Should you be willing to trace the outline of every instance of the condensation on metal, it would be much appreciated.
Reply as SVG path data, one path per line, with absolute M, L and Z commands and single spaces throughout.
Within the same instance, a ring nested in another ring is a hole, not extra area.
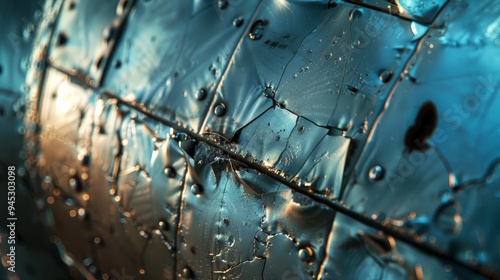
M 498 9 L 491 0 L 480 4 L 469 1 L 288 1 L 284 0 L 250 1 L 116 1 L 102 3 L 98 1 L 58 1 L 47 3 L 35 34 L 28 25 L 26 35 L 35 37 L 26 82 L 27 115 L 25 119 L 26 163 L 32 172 L 37 196 L 46 202 L 48 223 L 64 248 L 63 258 L 71 257 L 82 275 L 110 279 L 129 275 L 138 279 L 255 279 L 406 278 L 410 279 L 478 277 L 466 268 L 485 275 L 500 275 L 497 228 L 484 212 L 497 213 L 499 156 L 495 142 L 499 122 L 494 112 L 499 89 L 498 70 Z M 410 245 L 352 218 L 374 221 L 374 225 L 411 237 Z M 357 214 L 349 217 L 331 210 L 324 200 L 338 202 L 343 211 Z M 4 84 L 6 71 L 2 61 L 0 72 L 1 87 L 22 84 L 21 80 Z M 419 243 L 432 249 L 419 251 Z

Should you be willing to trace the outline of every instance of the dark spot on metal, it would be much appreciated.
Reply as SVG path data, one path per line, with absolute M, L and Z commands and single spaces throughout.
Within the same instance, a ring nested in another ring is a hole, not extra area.
M 432 135 L 437 125 L 438 115 L 437 109 L 435 105 L 431 101 L 427 101 L 429 102 L 424 103 L 420 109 L 416 119 L 415 124 L 408 129 L 406 135 L 405 139 L 405 143 L 406 149 L 410 152 L 415 150 L 420 151 L 424 151 L 429 148 L 429 144 L 426 143 L 427 139 Z

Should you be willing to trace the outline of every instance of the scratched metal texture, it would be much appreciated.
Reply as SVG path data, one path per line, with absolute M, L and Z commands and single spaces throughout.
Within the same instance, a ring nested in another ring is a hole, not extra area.
M 99 0 L 46 1 L 37 29 L 26 78 L 25 165 L 35 193 L 44 202 L 45 222 L 52 230 L 61 258 L 78 273 L 77 278 L 114 279 L 475 279 L 500 277 L 500 240 L 496 216 L 500 214 L 499 139 L 500 39 L 500 7 L 496 1 L 437 0 L 429 1 L 220 0 L 216 1 Z

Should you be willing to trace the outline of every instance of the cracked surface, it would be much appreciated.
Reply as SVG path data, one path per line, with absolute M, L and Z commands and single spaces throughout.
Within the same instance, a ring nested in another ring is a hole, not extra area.
M 25 161 L 37 196 L 47 202 L 46 219 L 59 243 L 61 257 L 71 259 L 82 277 L 104 279 L 126 275 L 139 279 L 330 279 L 391 278 L 402 279 L 494 277 L 500 274 L 497 227 L 483 212 L 498 213 L 498 151 L 496 143 L 498 122 L 494 109 L 499 103 L 497 9 L 490 0 L 477 5 L 469 1 L 390 1 L 315 1 L 139 1 L 112 1 L 103 6 L 97 1 L 55 1 L 46 5 L 35 39 L 27 81 L 29 85 Z M 417 149 L 405 149 L 405 133 L 414 125 L 422 104 L 434 103 L 436 112 L 430 116 L 435 127 L 422 137 L 410 133 Z M 35 66 L 41 61 L 47 61 L 44 70 Z M 479 23 L 469 28 L 471 21 Z

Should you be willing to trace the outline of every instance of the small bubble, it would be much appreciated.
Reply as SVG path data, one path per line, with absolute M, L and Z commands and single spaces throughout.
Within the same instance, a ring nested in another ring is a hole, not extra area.
M 363 13 L 363 10 L 361 8 L 355 7 L 350 11 L 349 16 L 349 21 L 351 21 L 351 22 L 361 17 Z
M 223 116 L 225 113 L 226 107 L 225 109 L 225 104 L 221 103 L 217 105 L 214 109 L 214 114 L 217 116 Z
M 383 178 L 384 172 L 383 168 L 379 165 L 376 165 L 369 169 L 368 175 L 369 179 L 373 181 L 378 181 Z
M 56 41 L 56 46 L 62 46 L 66 45 L 68 40 L 68 36 L 64 33 L 62 32 L 58 34 Z
M 184 279 L 192 279 L 193 275 L 193 274 L 190 268 L 186 267 L 182 269 L 181 278 Z
M 238 27 L 242 26 L 244 22 L 243 16 L 242 18 L 241 16 L 236 18 L 235 18 L 232 23 L 234 25 L 232 26 Z

